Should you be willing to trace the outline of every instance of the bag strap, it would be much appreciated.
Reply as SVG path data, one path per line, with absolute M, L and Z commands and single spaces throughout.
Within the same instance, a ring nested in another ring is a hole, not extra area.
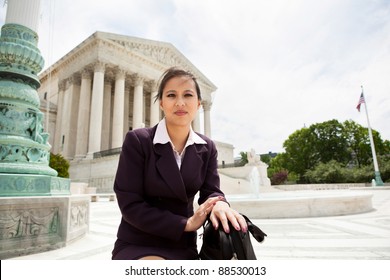
M 255 239 L 259 242 L 263 242 L 265 237 L 267 236 L 261 229 L 252 223 L 248 217 L 240 213 L 245 219 L 247 223 L 249 232 L 250 232 Z

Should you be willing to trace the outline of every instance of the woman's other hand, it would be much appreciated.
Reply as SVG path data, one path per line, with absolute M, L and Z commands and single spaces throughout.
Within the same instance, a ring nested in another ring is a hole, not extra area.
M 215 205 L 225 199 L 224 198 L 224 197 L 219 196 L 217 197 L 208 198 L 204 203 L 200 205 L 193 215 L 187 221 L 187 223 L 184 231 L 188 232 L 193 231 L 195 231 L 201 227 L 204 223 L 207 218 L 207 216 L 213 209 Z

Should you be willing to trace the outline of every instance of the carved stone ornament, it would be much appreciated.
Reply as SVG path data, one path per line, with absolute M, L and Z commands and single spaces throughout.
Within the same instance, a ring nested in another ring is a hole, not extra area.
M 55 208 L 31 209 L 14 209 L 10 210 L 0 211 L 0 240 L 10 239 L 14 239 L 29 236 L 48 235 L 57 233 L 59 229 L 58 225 L 59 223 L 59 219 L 58 214 L 59 210 L 56 206 Z
M 89 220 L 88 213 L 89 210 L 88 203 L 82 202 L 80 203 L 74 203 L 71 205 L 70 214 L 70 224 L 71 230 L 75 230 L 81 227 L 88 226 L 88 218 Z
M 160 46 L 156 46 L 134 42 L 125 41 L 117 40 L 113 40 L 117 43 L 121 45 L 127 49 L 143 55 L 161 63 L 167 65 L 182 65 L 183 61 L 177 57 L 173 55 L 172 51 L 168 48 Z

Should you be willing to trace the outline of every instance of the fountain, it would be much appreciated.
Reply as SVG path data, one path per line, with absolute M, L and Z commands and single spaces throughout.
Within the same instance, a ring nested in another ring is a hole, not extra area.
M 252 167 L 252 170 L 249 175 L 249 179 L 250 185 L 252 188 L 253 193 L 256 198 L 259 198 L 260 192 L 260 181 L 259 179 L 260 175 L 257 168 L 256 167 Z
M 284 191 L 271 186 L 269 179 L 265 176 L 267 165 L 259 160 L 252 148 L 251 152 L 247 153 L 248 159 L 248 164 L 242 167 L 219 170 L 221 178 L 221 188 L 225 193 L 232 208 L 254 219 L 269 218 L 290 218 L 313 217 L 343 215 L 362 213 L 367 212 L 372 210 L 372 196 L 371 192 L 345 189 L 339 190 L 314 190 Z

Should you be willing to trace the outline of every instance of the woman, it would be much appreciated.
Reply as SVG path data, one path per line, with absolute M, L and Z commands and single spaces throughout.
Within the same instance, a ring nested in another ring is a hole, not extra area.
M 164 113 L 165 117 L 156 127 L 138 129 L 127 133 L 122 149 L 114 185 L 114 189 L 122 216 L 113 253 L 112 259 L 197 259 L 198 255 L 196 242 L 197 236 L 196 232 L 203 224 L 209 214 L 214 227 L 218 228 L 220 223 L 226 232 L 229 232 L 228 221 L 238 230 L 247 231 L 247 226 L 245 220 L 239 213 L 229 207 L 219 186 L 219 178 L 217 170 L 217 152 L 214 143 L 208 138 L 193 131 L 190 124 L 194 119 L 200 106 L 201 96 L 199 85 L 193 75 L 181 69 L 171 68 L 164 73 L 161 81 L 156 99 Z M 194 196 L 199 192 L 198 208 L 194 213 L 193 204 Z

